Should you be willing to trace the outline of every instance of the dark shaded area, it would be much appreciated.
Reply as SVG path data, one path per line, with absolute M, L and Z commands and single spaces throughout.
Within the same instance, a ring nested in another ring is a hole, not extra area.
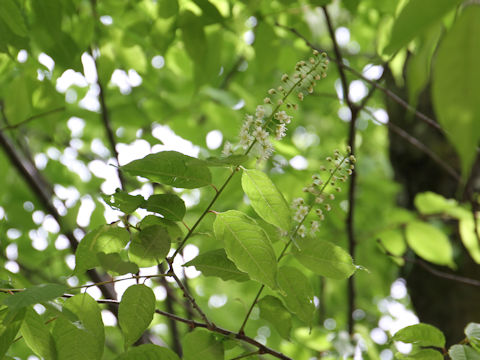
M 480 322 L 480 288 L 435 276 L 416 263 L 409 263 L 402 271 L 407 283 L 412 302 L 420 321 L 437 326 L 445 333 L 447 345 L 459 342 L 464 338 L 464 327 L 470 322 Z M 414 199 L 417 193 L 428 191 L 436 192 L 448 198 L 463 199 L 470 191 L 463 191 L 456 180 L 430 158 L 394 133 L 390 131 L 390 157 L 396 181 L 403 186 L 398 198 L 399 205 L 414 211 Z M 439 131 L 416 118 L 386 96 L 387 111 L 390 121 L 421 141 L 450 165 L 459 171 L 459 160 L 453 148 Z M 450 221 L 446 224 L 451 228 L 451 240 L 455 249 L 455 259 L 458 269 L 454 271 L 444 267 L 432 266 L 446 272 L 474 279 L 480 279 L 480 266 L 474 262 L 462 244 L 457 229 L 457 221 Z M 418 98 L 417 110 L 435 119 L 429 87 Z M 388 88 L 405 99 L 408 98 L 406 86 L 398 87 L 391 73 L 388 69 L 385 76 Z M 478 177 L 479 170 L 477 165 L 473 175 Z

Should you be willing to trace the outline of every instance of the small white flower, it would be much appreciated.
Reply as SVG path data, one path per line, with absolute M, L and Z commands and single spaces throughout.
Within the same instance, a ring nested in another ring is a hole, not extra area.
M 295 198 L 292 202 L 292 208 L 298 208 L 299 206 L 304 204 L 304 199 L 299 197 L 300 198 Z
M 226 141 L 223 149 L 222 154 L 227 157 L 231 155 L 232 153 L 232 144 L 230 142 Z
M 311 226 L 311 227 L 310 231 L 312 235 L 316 233 L 318 230 L 320 225 L 318 221 L 312 221 Z
M 300 235 L 301 237 L 305 237 L 306 233 L 306 229 L 304 225 L 302 225 L 298 228 L 297 232 L 299 236 Z
M 283 124 L 278 124 L 276 128 L 276 140 L 281 140 L 286 134 L 286 129 L 287 131 L 286 125 L 282 123 Z
M 257 106 L 255 115 L 257 119 L 263 119 L 265 116 L 265 110 L 263 106 L 259 105 L 260 106 Z

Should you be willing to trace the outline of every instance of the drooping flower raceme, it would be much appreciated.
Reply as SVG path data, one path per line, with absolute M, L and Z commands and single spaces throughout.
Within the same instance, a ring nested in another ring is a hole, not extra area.
M 258 105 L 254 115 L 247 114 L 240 130 L 238 145 L 244 149 L 246 154 L 251 152 L 256 155 L 259 161 L 268 159 L 274 153 L 274 148 L 270 140 L 270 135 L 273 134 L 276 140 L 280 140 L 287 135 L 287 125 L 291 123 L 292 117 L 283 108 L 287 110 L 295 110 L 298 108 L 297 104 L 287 102 L 289 96 L 296 93 L 299 100 L 302 101 L 306 95 L 313 92 L 314 87 L 317 81 L 326 76 L 326 72 L 328 65 L 327 55 L 314 50 L 313 55 L 308 62 L 302 60 L 296 64 L 295 71 L 292 77 L 286 74 L 282 75 L 281 80 L 283 84 L 276 89 L 272 89 L 268 90 L 268 95 L 265 97 L 262 105 Z M 224 145 L 229 147 L 224 150 L 224 154 L 231 154 L 235 147 L 230 144 Z

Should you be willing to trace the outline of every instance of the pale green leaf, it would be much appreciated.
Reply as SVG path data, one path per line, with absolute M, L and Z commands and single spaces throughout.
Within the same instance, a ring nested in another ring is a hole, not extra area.
M 393 337 L 393 341 L 402 341 L 402 342 L 415 344 L 419 346 L 425 346 L 423 347 L 432 346 L 442 348 L 445 346 L 445 338 L 442 332 L 437 328 L 433 326 L 428 324 L 420 323 L 421 324 L 412 325 L 404 328 L 395 333 Z
M 478 323 L 474 323 L 472 322 L 467 325 L 465 329 L 465 333 L 467 337 L 470 341 L 479 342 L 480 342 L 480 324 Z
M 406 234 L 407 242 L 410 247 L 417 255 L 430 262 L 440 265 L 446 265 L 451 267 L 455 267 L 453 260 L 453 250 L 449 240 L 445 233 L 430 224 L 416 221 L 408 224 L 406 230 Z
M 405 360 L 443 360 L 444 358 L 440 351 L 439 351 L 432 349 L 423 349 L 416 351 L 412 351 L 411 353 L 407 354 L 396 353 L 395 356 L 396 359 Z
M 242 188 L 250 200 L 251 205 L 260 217 L 267 222 L 287 231 L 290 229 L 291 217 L 289 206 L 280 192 L 271 180 L 264 172 L 257 170 L 250 170 L 244 169 L 242 176 Z
M 480 353 L 471 347 L 467 345 L 454 345 L 449 349 L 448 354 L 449 354 L 451 359 L 454 360 L 480 360 Z
M 52 300 L 61 296 L 67 291 L 68 287 L 64 285 L 56 284 L 43 284 L 27 288 L 23 291 L 14 293 L 14 295 L 7 296 L 3 301 L 3 303 L 13 309 L 18 309 L 39 303 L 48 302 L 46 301 Z
M 123 275 L 129 273 L 137 273 L 139 270 L 138 266 L 134 263 L 127 261 L 123 260 L 118 253 L 114 253 L 106 254 L 102 252 L 97 253 L 97 257 L 99 261 L 101 267 L 108 272 L 112 272 L 119 275 Z
M 196 360 L 200 359 L 205 360 L 215 360 L 224 359 L 224 351 L 222 343 L 216 340 L 215 335 L 208 331 L 201 329 L 197 329 L 188 333 L 182 340 L 184 356 L 183 354 L 183 360 Z
M 290 339 L 290 334 L 292 327 L 292 317 L 290 313 L 286 310 L 281 301 L 277 298 L 268 294 L 257 303 L 260 310 L 260 317 L 265 320 L 266 320 L 272 324 L 281 336 L 285 339 Z
M 433 73 L 433 102 L 438 121 L 446 133 L 447 137 L 454 146 L 461 159 L 462 176 L 465 180 L 470 173 L 473 162 L 476 156 L 480 138 L 480 103 L 477 98 L 480 91 L 480 73 L 478 69 L 478 59 L 480 59 L 480 47 L 477 42 L 480 37 L 480 6 L 466 6 L 454 24 L 439 45 Z
M 206 252 L 199 255 L 191 261 L 187 262 L 184 266 L 193 266 L 205 276 L 211 276 L 218 277 L 225 281 L 230 280 L 241 282 L 249 280 L 249 278 L 247 274 L 239 270 L 231 260 L 227 256 L 224 249 L 218 249 Z
M 467 214 L 469 215 L 459 220 L 459 230 L 462 242 L 465 247 L 475 262 L 480 264 L 480 247 L 479 240 L 476 234 L 480 234 L 480 224 L 477 224 L 477 232 L 475 232 L 475 223 L 472 214 Z
M 41 316 L 36 313 L 33 308 L 29 308 L 26 312 L 24 320 L 21 327 L 21 332 L 24 339 L 29 348 L 36 354 L 46 360 L 56 360 L 56 350 L 54 340 L 47 326 Z
M 355 272 L 356 267 L 353 263 L 351 256 L 342 248 L 329 242 L 308 237 L 298 242 L 300 249 L 294 247 L 293 250 L 294 255 L 299 261 L 303 265 L 312 271 L 316 274 L 336 279 L 344 279 L 349 277 Z
M 447 213 L 451 214 L 458 206 L 457 202 L 453 199 L 445 199 L 442 195 L 432 192 L 425 192 L 421 193 L 418 193 L 415 197 L 414 203 L 419 212 L 426 215 Z
M 270 242 L 264 230 L 254 222 L 256 221 L 239 211 L 232 210 L 218 214 L 214 223 L 214 228 L 217 239 L 224 241 L 226 254 L 235 264 L 239 270 L 247 273 L 251 278 L 260 282 L 274 289 L 276 288 L 276 279 L 277 263 L 274 251 Z
M 152 289 L 142 284 L 138 284 L 129 287 L 123 295 L 120 303 L 118 313 L 119 325 L 123 333 L 125 341 L 125 348 L 133 344 L 142 334 L 148 327 L 152 321 L 155 309 L 155 296 Z
M 279 288 L 286 305 L 286 307 L 300 319 L 307 324 L 311 326 L 313 319 L 313 315 L 315 308 L 313 301 L 313 290 L 308 279 L 305 275 L 296 268 L 287 266 L 284 266 L 278 269 L 278 274 L 277 276 Z
M 76 265 L 74 270 L 74 274 L 82 273 L 89 269 L 93 268 L 99 265 L 99 262 L 96 254 L 100 252 L 109 253 L 118 252 L 124 248 L 130 239 L 130 233 L 124 228 L 119 227 L 115 224 L 112 225 L 104 225 L 88 233 L 81 241 L 76 250 L 75 257 Z
M 391 53 L 395 52 L 407 44 L 417 36 L 421 34 L 425 31 L 432 25 L 440 21 L 444 15 L 456 7 L 462 0 L 410 0 L 402 10 L 395 21 L 392 31 L 389 43 L 385 49 L 386 53 Z
M 151 195 L 141 207 L 149 211 L 162 215 L 165 219 L 175 221 L 181 221 L 185 215 L 186 209 L 184 201 L 181 198 L 174 194 L 154 194 L 156 195 Z
M 169 252 L 171 244 L 171 240 L 166 228 L 160 225 L 153 225 L 144 228 L 134 236 L 131 243 L 128 251 L 129 259 L 141 267 L 153 266 L 162 262 Z
M 141 176 L 155 182 L 180 188 L 196 188 L 206 186 L 211 183 L 211 175 L 210 171 L 203 161 L 182 154 L 174 151 L 166 151 L 148 155 L 141 159 L 132 161 L 121 168 L 123 171 L 132 175 Z
M 139 346 L 131 348 L 125 353 L 118 356 L 115 360 L 180 360 L 178 356 L 171 350 L 167 348 L 151 344 L 144 344 Z
M 97 303 L 87 294 L 79 294 L 69 299 L 65 302 L 63 312 L 70 314 L 61 315 L 55 320 L 52 335 L 54 339 L 57 352 L 58 359 L 89 360 L 96 360 L 102 358 L 105 338 L 103 324 L 99 307 Z M 73 322 L 69 320 L 72 313 L 78 318 Z

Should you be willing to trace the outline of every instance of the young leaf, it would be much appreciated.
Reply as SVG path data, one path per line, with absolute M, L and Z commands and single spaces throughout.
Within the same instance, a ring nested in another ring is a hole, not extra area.
M 141 176 L 155 182 L 180 188 L 186 188 L 191 189 L 206 186 L 211 183 L 211 175 L 210 171 L 203 161 L 174 151 L 167 151 L 158 153 L 151 154 L 139 160 L 135 160 L 121 167 L 121 170 L 132 175 Z
M 421 193 L 418 193 L 415 197 L 414 203 L 419 212 L 426 215 L 447 213 L 447 211 L 458 206 L 456 201 L 452 199 L 447 199 L 441 195 L 433 192 L 425 192 Z
M 449 11 L 453 9 L 461 0 L 412 0 L 404 7 L 394 23 L 389 43 L 385 49 L 386 53 L 393 53 L 402 47 L 406 45 L 417 36 L 422 33 L 435 23 L 440 21 L 443 16 Z
M 154 194 L 156 195 L 151 195 L 141 207 L 149 211 L 162 215 L 165 219 L 175 221 L 181 221 L 185 215 L 186 209 L 184 201 L 176 195 L 172 194 Z
M 244 169 L 242 176 L 242 188 L 250 200 L 252 206 L 259 216 L 267 222 L 272 224 L 284 230 L 289 231 L 291 222 L 290 210 L 288 205 L 283 196 L 270 179 L 264 172 L 256 170 L 250 170 Z
M 462 242 L 465 247 L 468 251 L 470 255 L 476 263 L 480 264 L 480 245 L 478 241 L 477 236 L 475 232 L 475 223 L 472 214 L 468 213 L 468 216 L 466 216 L 459 221 L 459 230 L 461 237 Z M 480 224 L 477 224 L 477 230 L 480 234 Z
M 46 360 L 54 360 L 57 358 L 54 340 L 43 320 L 41 316 L 36 313 L 32 308 L 28 308 L 26 312 L 24 320 L 21 327 L 21 332 L 24 339 L 29 348 L 36 354 Z
M 449 31 L 439 45 L 433 73 L 433 103 L 438 120 L 460 157 L 463 178 L 467 179 L 471 170 L 472 165 L 475 159 L 480 139 L 480 105 L 477 95 L 480 91 L 480 73 L 478 69 L 477 62 L 480 57 L 480 47 L 477 40 L 480 36 L 480 6 L 466 6 L 462 11 Z M 459 1 L 441 0 L 447 2 L 454 6 Z M 431 0 L 433 5 L 437 8 L 437 1 Z
M 439 351 L 432 349 L 422 349 L 417 351 L 413 350 L 411 353 L 407 354 L 396 353 L 394 358 L 401 360 L 442 360 L 444 359 L 443 355 Z
M 120 327 L 124 335 L 125 343 L 125 348 L 133 344 L 142 334 L 145 331 L 152 321 L 155 309 L 155 296 L 152 290 L 148 287 L 142 284 L 138 284 L 129 287 L 123 295 L 119 306 L 118 317 Z
M 137 273 L 139 270 L 138 266 L 134 263 L 127 261 L 123 260 L 118 253 L 113 253 L 107 254 L 100 252 L 96 254 L 100 264 L 104 270 L 108 271 L 113 272 L 119 275 L 123 275 L 129 273 Z
M 300 250 L 295 247 L 293 249 L 294 255 L 300 263 L 312 271 L 316 274 L 335 279 L 345 279 L 351 276 L 355 272 L 356 267 L 353 263 L 351 256 L 344 250 L 340 247 L 328 242 L 308 237 L 299 242 Z
M 451 359 L 454 360 L 480 360 L 480 354 L 476 350 L 469 346 L 465 345 L 454 345 L 449 349 L 448 354 L 449 354 Z
M 77 248 L 75 256 L 76 265 L 74 270 L 74 274 L 79 274 L 84 272 L 89 269 L 93 268 L 100 265 L 96 255 L 99 252 L 109 253 L 121 251 L 127 244 L 130 239 L 130 235 L 126 229 L 120 228 L 116 224 L 112 225 L 104 225 L 92 231 L 85 236 L 80 243 Z
M 441 265 L 447 265 L 453 268 L 455 265 L 453 261 L 453 250 L 449 240 L 443 232 L 429 224 L 417 221 L 408 224 L 406 230 L 407 243 L 413 250 L 419 256 L 430 262 Z
M 412 325 L 404 328 L 398 331 L 393 337 L 393 341 L 401 341 L 407 343 L 413 343 L 419 346 L 425 346 L 423 347 L 432 346 L 442 348 L 445 346 L 445 338 L 442 332 L 437 328 L 433 326 L 428 324 L 420 323 L 421 324 Z
M 213 360 L 224 359 L 224 351 L 222 343 L 216 340 L 215 335 L 205 330 L 197 329 L 188 333 L 183 340 L 183 349 L 184 353 L 183 360 L 196 360 L 200 359 L 205 360 Z
M 103 324 L 99 307 L 95 300 L 87 294 L 79 294 L 67 300 L 64 304 L 64 308 L 62 312 L 67 314 L 59 316 L 55 321 L 52 333 L 56 346 L 58 359 L 89 360 L 96 360 L 102 358 L 105 339 Z M 74 322 L 70 321 L 71 313 L 78 319 Z
M 277 277 L 279 286 L 284 295 L 283 296 L 287 308 L 296 315 L 304 322 L 310 325 L 312 324 L 313 316 L 315 309 L 313 301 L 313 290 L 308 279 L 297 268 L 286 266 L 279 268 Z
M 102 197 L 106 203 L 116 210 L 119 210 L 127 214 L 131 214 L 132 213 L 145 202 L 145 199 L 140 195 L 133 196 L 124 191 L 117 189 L 115 193 L 111 195 L 102 195 Z
M 115 360 L 151 360 L 155 359 L 164 360 L 180 360 L 178 356 L 174 352 L 167 348 L 151 344 L 144 344 L 139 346 L 131 348 L 125 353 L 118 356 Z
M 195 258 L 184 265 L 185 266 L 193 266 L 205 276 L 213 276 L 218 277 L 225 281 L 230 280 L 241 282 L 249 280 L 249 278 L 247 274 L 239 270 L 231 260 L 227 256 L 224 249 L 218 249 L 206 252 L 199 255 Z
M 259 306 L 260 310 L 260 317 L 266 320 L 272 324 L 281 336 L 285 339 L 289 340 L 292 326 L 292 318 L 290 312 L 287 311 L 279 299 L 271 295 L 267 295 L 259 301 L 257 305 Z
M 53 299 L 57 298 L 61 296 L 68 290 L 68 286 L 57 284 L 43 284 L 27 288 L 25 291 L 18 292 L 5 298 L 3 301 L 3 304 L 8 306 L 12 309 L 18 309 L 39 303 L 46 302 Z
M 167 255 L 170 249 L 171 241 L 167 231 L 162 225 L 153 225 L 142 229 L 139 233 L 134 236 L 129 248 L 128 253 L 130 260 L 137 264 L 138 266 L 143 267 L 153 266 L 162 262 Z
M 465 333 L 467 337 L 471 342 L 478 343 L 480 342 L 480 324 L 471 322 L 473 323 L 469 323 L 465 329 Z
M 272 289 L 276 289 L 276 277 L 277 263 L 274 251 L 270 242 L 264 230 L 254 222 L 251 218 L 239 211 L 232 210 L 218 214 L 214 224 L 214 229 L 217 239 L 224 241 L 226 254 L 235 264 L 240 270 L 246 272 L 251 278 L 271 287 Z

